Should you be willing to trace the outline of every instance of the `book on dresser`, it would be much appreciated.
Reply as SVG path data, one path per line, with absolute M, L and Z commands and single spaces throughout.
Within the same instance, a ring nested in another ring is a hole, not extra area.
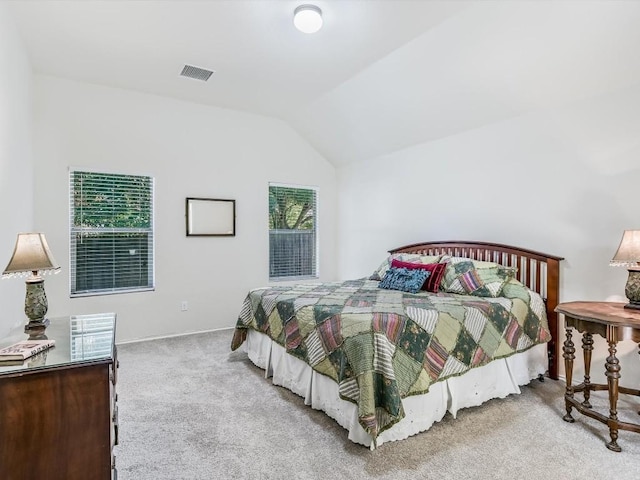
M 27 340 L 21 341 L 0 349 L 0 365 L 6 362 L 22 361 L 55 345 L 55 340 L 51 339 L 45 340 Z

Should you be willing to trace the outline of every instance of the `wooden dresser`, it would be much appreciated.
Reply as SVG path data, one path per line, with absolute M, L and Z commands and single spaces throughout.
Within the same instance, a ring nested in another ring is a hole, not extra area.
M 115 339 L 116 315 L 110 314 L 82 315 L 52 319 L 46 331 L 47 337 L 56 341 L 55 346 L 28 359 L 18 365 L 7 365 L 0 362 L 0 480 L 75 480 L 104 480 L 117 478 L 113 449 L 118 437 L 116 381 L 118 360 Z M 0 340 L 0 348 L 27 338 L 23 333 Z

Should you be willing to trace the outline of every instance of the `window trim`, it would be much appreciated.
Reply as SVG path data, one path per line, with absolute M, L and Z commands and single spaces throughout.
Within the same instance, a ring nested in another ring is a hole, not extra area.
M 69 167 L 68 175 L 69 224 L 68 226 L 69 252 L 69 298 L 76 298 L 146 292 L 155 291 L 156 283 L 156 271 L 155 260 L 156 256 L 155 225 L 155 178 L 151 175 L 117 171 L 111 171 L 107 172 L 102 169 L 97 169 L 81 167 Z M 149 273 L 150 281 L 150 286 L 112 288 L 73 292 L 73 285 L 76 278 L 77 264 L 72 266 L 72 260 L 75 255 L 73 251 L 74 242 L 71 237 L 83 231 L 101 233 L 149 233 L 151 237 L 149 241 L 150 259 Z M 74 223 L 74 200 L 73 177 L 74 173 L 88 173 L 108 175 L 117 175 L 135 177 L 144 177 L 149 179 L 151 183 L 151 219 L 149 228 L 118 228 L 114 227 L 100 228 L 94 228 L 76 227 Z

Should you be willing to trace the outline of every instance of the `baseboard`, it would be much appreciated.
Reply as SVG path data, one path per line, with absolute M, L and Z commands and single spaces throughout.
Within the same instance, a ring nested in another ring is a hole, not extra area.
M 117 345 L 120 345 L 137 343 L 156 340 L 172 338 L 181 337 L 191 335 L 197 335 L 199 334 L 216 332 L 228 330 L 232 330 L 236 327 L 225 327 L 223 328 L 213 329 L 191 332 L 180 333 L 143 338 L 116 342 Z

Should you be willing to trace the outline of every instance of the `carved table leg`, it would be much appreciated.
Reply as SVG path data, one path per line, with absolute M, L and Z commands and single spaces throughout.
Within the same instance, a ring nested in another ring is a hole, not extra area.
M 566 387 L 565 400 L 566 414 L 563 418 L 563 420 L 572 423 L 576 420 L 571 416 L 572 406 L 566 397 L 573 398 L 574 392 L 572 384 L 573 362 L 575 358 L 575 348 L 572 339 L 571 327 L 566 327 L 566 339 L 563 345 L 563 356 L 565 363 Z
M 591 333 L 585 332 L 582 339 L 582 344 L 584 360 L 584 400 L 582 403 L 583 406 L 587 408 L 593 408 L 589 401 L 590 397 L 590 370 L 592 355 L 594 341 Z
M 610 405 L 609 425 L 611 441 L 605 446 L 612 451 L 621 452 L 621 447 L 617 444 L 618 432 L 617 403 L 619 390 L 618 392 L 620 373 L 620 368 L 619 361 L 616 356 L 616 339 L 609 340 L 609 357 L 607 357 L 605 366 L 608 383 L 608 389 Z

